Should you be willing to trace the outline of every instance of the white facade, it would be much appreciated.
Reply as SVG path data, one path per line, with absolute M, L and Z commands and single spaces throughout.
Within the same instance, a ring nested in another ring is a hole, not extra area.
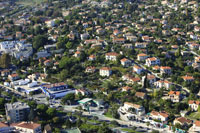
M 160 59 L 153 57 L 151 58 L 146 59 L 146 64 L 148 67 L 156 65 L 160 65 Z
M 141 74 L 142 73 L 144 69 L 140 67 L 135 65 L 133 68 L 133 72 L 134 70 L 137 74 Z
M 6 53 L 8 53 L 12 56 L 13 56 L 18 59 L 21 57 L 26 58 L 30 57 L 33 53 L 32 44 L 25 44 L 24 42 L 20 41 L 3 41 L 5 42 L 0 42 L 0 51 L 2 51 Z
M 112 70 L 108 69 L 100 69 L 100 75 L 103 76 L 110 76 L 112 74 Z
M 167 81 L 162 81 L 160 80 L 158 81 L 153 84 L 157 87 L 155 88 L 159 88 L 166 87 L 164 88 L 169 89 L 171 87 L 172 83 Z
M 199 106 L 198 104 L 192 103 L 194 104 L 189 104 L 189 107 L 193 108 L 192 109 L 192 110 L 197 111 Z
M 50 20 L 45 22 L 48 27 L 54 27 L 55 25 L 55 21 L 54 20 Z
M 89 38 L 89 34 L 85 33 L 80 35 L 81 39 L 81 40 L 85 40 Z
M 137 60 L 142 61 L 146 60 L 148 57 L 146 54 L 140 54 L 138 55 L 137 56 Z
M 139 105 L 126 102 L 125 101 L 123 108 L 122 106 L 123 110 L 126 110 L 124 111 L 129 112 L 130 107 L 131 108 L 135 109 L 135 114 L 140 116 L 145 114 L 145 110 L 144 107 L 143 107 Z

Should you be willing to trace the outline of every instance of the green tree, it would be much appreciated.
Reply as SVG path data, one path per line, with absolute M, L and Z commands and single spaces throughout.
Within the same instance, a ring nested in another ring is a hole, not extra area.
M 69 41 L 68 41 L 66 45 L 67 50 L 68 49 L 71 49 L 73 47 L 73 43 Z
M 49 117 L 51 118 L 55 116 L 56 114 L 56 109 L 54 108 L 48 108 L 46 112 Z
M 66 95 L 64 95 L 66 96 L 62 98 L 61 101 L 63 104 L 67 102 L 67 101 L 71 101 L 69 102 L 74 101 L 75 97 L 75 94 L 71 93 L 70 93 Z
M 12 96 L 11 103 L 17 102 L 17 98 L 14 96 Z
M 38 49 L 46 44 L 47 44 L 47 37 L 44 35 L 38 35 L 34 37 L 33 42 L 33 48 L 37 50 Z
M 33 121 L 35 117 L 34 112 L 33 108 L 32 110 L 31 108 L 29 115 L 28 114 L 28 119 L 29 121 Z
M 37 105 L 37 111 L 40 116 L 45 116 L 46 114 L 46 112 L 48 108 L 48 106 L 44 104 L 41 104 Z
M 34 101 L 29 101 L 28 104 L 32 109 L 35 109 L 37 107 L 37 103 Z
M 5 53 L 0 57 L 0 66 L 3 68 L 8 68 L 10 66 L 11 62 L 11 58 L 9 54 Z

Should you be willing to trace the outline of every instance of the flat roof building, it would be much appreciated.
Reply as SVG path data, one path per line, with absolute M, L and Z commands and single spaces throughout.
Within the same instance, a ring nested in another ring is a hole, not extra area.
M 16 102 L 15 103 L 11 104 L 13 103 L 9 103 L 5 104 L 6 116 L 7 120 L 12 123 L 15 122 L 15 123 L 17 122 L 24 121 L 28 119 L 27 117 L 30 111 L 30 108 L 26 103 Z
M 71 93 L 75 93 L 75 89 L 72 88 L 68 88 L 68 84 L 67 86 L 64 82 L 59 82 L 61 83 L 49 84 L 41 85 L 41 87 L 40 87 L 45 95 L 51 98 L 59 98 L 63 97 L 68 94 Z

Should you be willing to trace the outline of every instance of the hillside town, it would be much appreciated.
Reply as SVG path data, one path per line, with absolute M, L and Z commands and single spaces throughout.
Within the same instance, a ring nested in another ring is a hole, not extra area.
M 200 9 L 198 0 L 175 0 L 171 1 L 165 0 L 148 0 L 144 1 L 138 0 L 28 0 L 0 0 L 0 122 L 0 133 L 122 133 L 136 133 L 140 132 L 155 133 L 200 133 L 200 19 Z

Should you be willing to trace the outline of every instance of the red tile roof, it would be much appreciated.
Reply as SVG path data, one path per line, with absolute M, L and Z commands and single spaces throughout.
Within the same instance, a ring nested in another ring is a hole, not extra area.
M 200 105 L 200 101 L 189 100 L 188 104 L 195 104 Z
M 107 55 L 105 56 L 117 56 L 119 55 L 115 52 L 110 52 L 105 54 Z
M 181 94 L 180 91 L 171 91 L 167 94 L 171 95 L 175 95 L 179 96 Z
M 196 120 L 194 124 L 196 124 L 194 125 L 200 127 L 200 121 Z
M 23 122 L 19 123 L 13 126 L 18 127 L 30 129 L 35 129 L 39 127 L 40 126 L 42 125 L 35 123 L 30 123 Z
M 111 70 L 111 68 L 107 67 L 102 67 L 101 70 Z
M 0 128 L 8 127 L 8 125 L 4 123 L 0 122 Z

